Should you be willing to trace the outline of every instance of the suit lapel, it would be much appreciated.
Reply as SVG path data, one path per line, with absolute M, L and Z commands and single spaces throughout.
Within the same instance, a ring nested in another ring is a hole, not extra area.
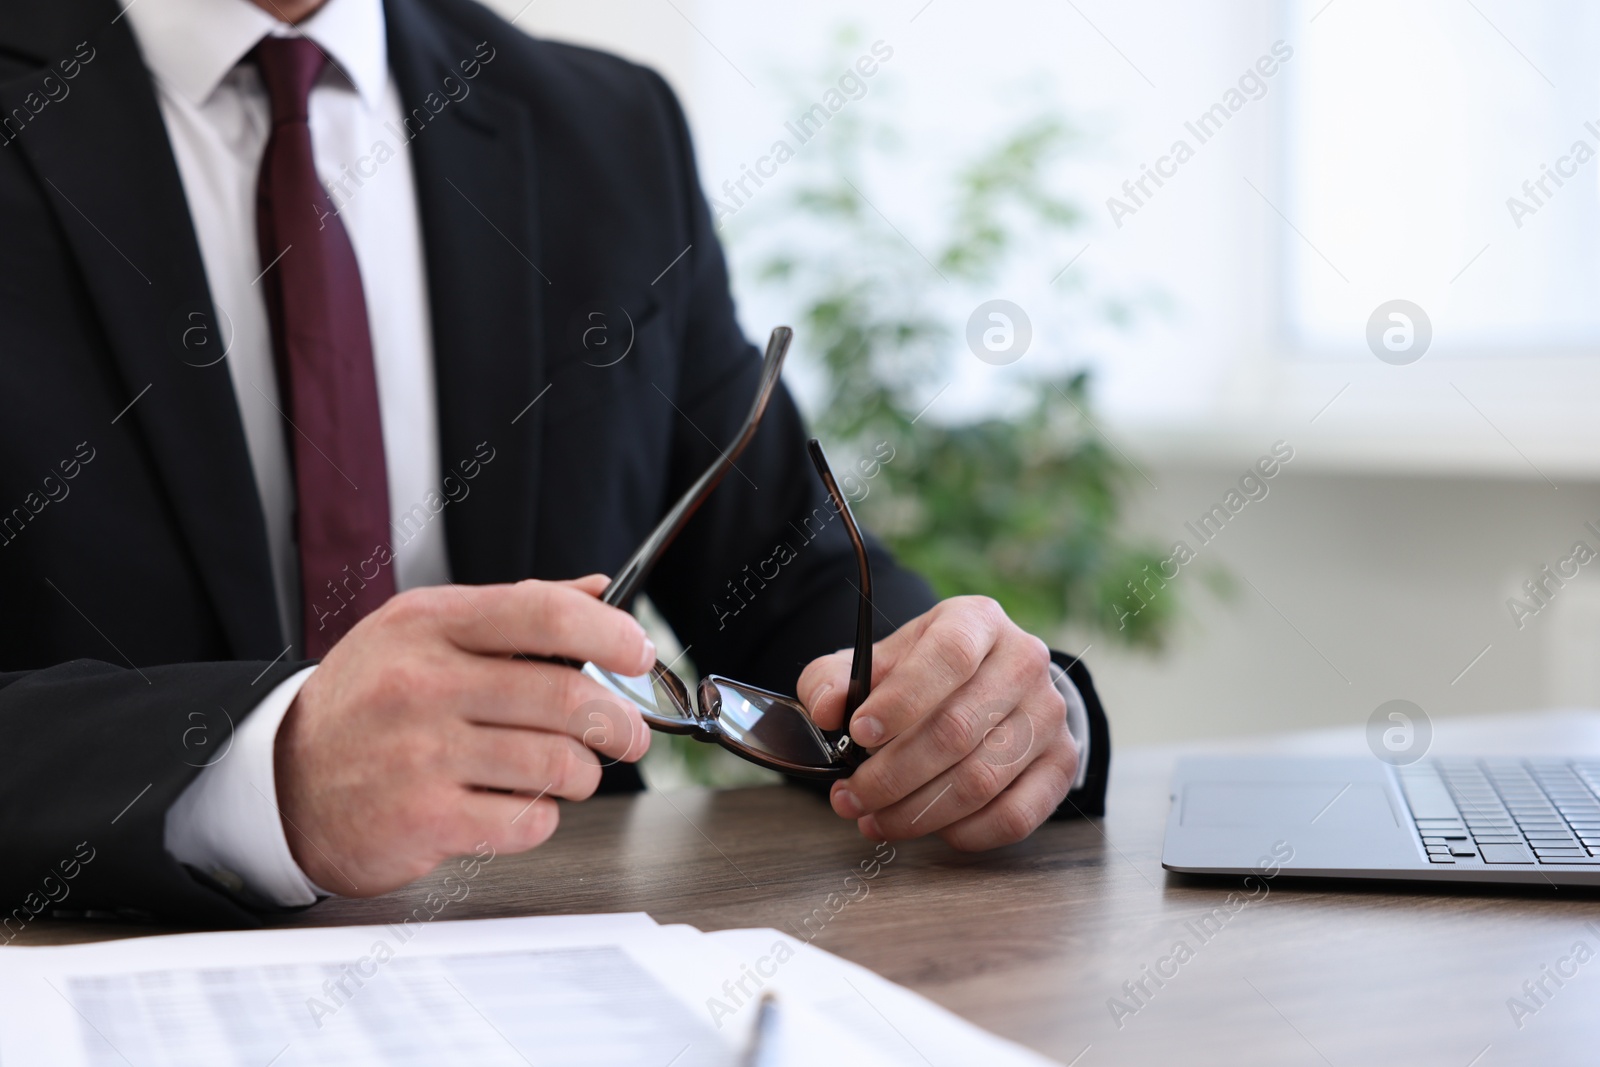
M 97 28 L 83 35 L 95 52 L 76 77 L 70 97 L 41 111 L 9 149 L 26 153 L 81 271 L 131 406 L 119 418 L 142 436 L 235 656 L 268 659 L 280 652 L 281 637 L 263 518 L 229 370 L 224 360 L 201 257 L 153 87 L 131 32 L 113 2 L 102 2 L 81 22 Z M 0 99 L 7 112 L 39 88 L 44 72 L 0 86 Z
M 534 402 L 544 385 L 540 339 L 546 278 L 540 273 L 532 122 L 524 105 L 491 90 L 482 72 L 493 68 L 492 44 L 481 46 L 413 0 L 386 0 L 389 60 L 405 109 L 427 263 L 440 429 L 441 467 L 446 476 L 493 452 L 468 496 L 450 505 L 445 515 L 452 577 L 470 583 L 518 580 L 532 575 L 539 459 L 545 404 Z M 479 76 L 465 78 L 463 62 Z

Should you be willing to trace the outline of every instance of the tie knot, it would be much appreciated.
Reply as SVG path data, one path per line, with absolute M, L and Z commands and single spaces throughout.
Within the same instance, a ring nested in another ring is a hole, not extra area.
M 327 61 L 326 56 L 314 42 L 304 37 L 277 37 L 269 36 L 260 41 L 253 52 L 269 98 L 273 126 L 288 122 L 306 122 L 308 118 L 308 98 L 312 87 Z

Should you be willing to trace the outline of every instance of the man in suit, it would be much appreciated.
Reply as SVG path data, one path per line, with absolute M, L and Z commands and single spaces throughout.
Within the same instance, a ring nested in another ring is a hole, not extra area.
M 512 660 L 513 653 L 569 657 L 637 675 L 655 658 L 642 627 L 595 595 L 664 510 L 731 440 L 756 386 L 757 354 L 740 334 L 681 110 L 658 75 L 609 55 L 530 39 L 470 0 L 4 0 L 0 13 L 0 591 L 0 922 L 7 936 L 46 911 L 112 910 L 206 924 L 253 923 L 263 911 L 394 889 L 483 841 L 501 852 L 534 847 L 556 830 L 557 801 L 642 786 L 634 765 L 650 736 L 630 709 L 626 731 L 594 737 L 581 709 L 608 694 L 574 669 Z M 828 800 L 869 837 L 894 840 L 933 832 L 962 850 L 1015 842 L 1050 817 L 1100 813 L 1110 748 L 1103 714 L 1083 664 L 1048 650 L 981 596 L 942 601 L 873 544 L 879 624 L 873 694 L 853 718 L 852 738 L 875 752 Z M 747 453 L 655 569 L 646 589 L 703 670 L 798 694 L 823 727 L 839 725 L 856 600 L 851 549 L 837 524 L 806 544 L 730 618 L 726 587 L 827 500 L 806 461 L 800 417 L 781 388 Z M 633 341 L 625 359 L 596 359 L 579 339 L 597 311 Z M 1028 741 L 1015 759 L 985 759 L 984 737 L 995 728 Z

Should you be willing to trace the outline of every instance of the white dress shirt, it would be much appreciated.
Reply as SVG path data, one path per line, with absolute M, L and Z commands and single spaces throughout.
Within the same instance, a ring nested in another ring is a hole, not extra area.
M 331 60 L 309 98 L 309 118 L 316 168 L 350 237 L 363 281 L 378 389 L 392 520 L 406 534 L 393 539 L 398 590 L 449 581 L 443 523 L 402 526 L 400 519 L 440 490 L 440 462 L 425 263 L 408 142 L 393 132 L 405 128 L 398 88 L 388 69 L 382 0 L 331 0 L 294 29 L 245 0 L 121 0 L 147 66 L 154 76 L 161 110 L 185 192 L 227 356 L 265 519 L 280 616 L 294 650 L 300 646 L 301 598 L 293 523 L 295 498 L 257 247 L 255 197 L 258 173 L 269 130 L 270 106 L 254 65 L 240 62 L 264 36 L 300 34 L 313 40 Z M 203 770 L 167 813 L 164 843 L 174 857 L 264 901 L 285 906 L 306 905 L 329 893 L 310 882 L 292 858 L 276 801 L 273 752 L 278 727 L 313 666 L 280 683 L 239 727 L 227 755 Z M 1076 688 L 1059 672 L 1055 681 L 1068 703 L 1068 727 L 1080 746 L 1080 786 L 1088 764 L 1088 716 Z
M 424 256 L 408 144 L 392 131 L 404 129 L 399 94 L 388 68 L 382 0 L 331 0 L 295 30 L 244 0 L 123 0 L 126 15 L 151 73 L 195 228 L 263 508 L 280 616 L 297 649 L 301 624 L 301 590 L 293 528 L 295 500 L 257 244 L 255 199 L 259 168 L 270 127 L 270 105 L 254 64 L 240 62 L 264 36 L 299 33 L 314 41 L 332 60 L 310 94 L 309 113 L 316 167 L 350 237 L 363 282 L 376 374 L 392 517 L 396 521 L 439 490 L 441 476 Z M 204 770 L 168 812 L 165 845 L 176 858 L 276 904 L 314 903 L 318 892 L 292 860 L 277 809 L 272 758 L 276 730 L 309 670 L 282 683 L 242 724 L 226 757 Z M 418 531 L 414 520 L 393 540 L 397 589 L 447 582 L 449 577 L 442 521 L 436 518 Z M 391 152 L 374 153 L 381 141 Z

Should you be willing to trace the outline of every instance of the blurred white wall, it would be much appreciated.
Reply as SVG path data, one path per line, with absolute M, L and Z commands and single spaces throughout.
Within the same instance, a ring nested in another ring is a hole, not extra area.
M 869 90 L 898 108 L 917 165 L 875 178 L 874 198 L 914 242 L 936 204 L 927 178 L 1042 109 L 1057 106 L 1085 132 L 1085 148 L 1058 177 L 1087 205 L 1092 224 L 1054 252 L 1107 291 L 1159 294 L 1167 309 L 1126 330 L 1062 337 L 1045 328 L 1031 361 L 1094 365 L 1104 425 L 1160 487 L 1138 495 L 1134 528 L 1166 544 L 1279 438 L 1296 447 L 1295 461 L 1202 554 L 1239 578 L 1236 600 L 1218 602 L 1186 571 L 1189 614 L 1163 657 L 1117 651 L 1101 638 L 1090 654 L 1122 740 L 1149 740 L 1363 721 L 1380 702 L 1404 696 L 1436 716 L 1600 701 L 1600 564 L 1587 568 L 1519 631 L 1505 601 L 1581 538 L 1599 550 L 1600 487 L 1600 368 L 1586 288 L 1595 269 L 1596 164 L 1518 227 L 1503 202 L 1583 135 L 1577 116 L 1600 116 L 1600 76 L 1584 61 L 1596 20 L 1566 0 L 1528 7 L 1497 0 L 1467 6 L 1420 0 L 1401 14 L 1378 0 L 1236 0 L 1218 3 L 1004 0 L 974 6 L 951 0 L 750 5 L 708 0 L 490 0 L 527 31 L 612 49 L 661 69 L 685 101 L 711 191 L 766 150 L 809 85 L 814 100 L 835 73 L 822 67 L 843 24 L 895 49 Z M 1158 157 L 1280 40 L 1296 55 L 1134 215 L 1112 220 L 1105 202 Z M 1402 296 L 1433 309 L 1434 347 L 1422 362 L 1393 367 L 1365 351 L 1365 308 Z M 1007 277 L 1003 292 L 1050 322 L 1051 280 Z M 786 309 L 767 294 L 739 292 L 746 330 L 757 337 Z M 1400 18 L 1434 20 L 1434 36 L 1392 38 Z M 1550 337 L 1533 327 L 1559 318 Z
M 1189 607 L 1171 648 L 1160 658 L 1112 649 L 1102 637 L 1087 657 L 1123 740 L 1144 741 L 1365 722 L 1378 705 L 1395 697 L 1411 700 L 1433 716 L 1600 704 L 1600 562 L 1586 566 L 1520 629 L 1505 603 L 1548 564 L 1555 565 L 1580 538 L 1600 552 L 1600 539 L 1583 525 L 1600 522 L 1600 484 L 1562 481 L 1556 491 L 1541 481 L 1332 473 L 1297 467 L 1298 457 L 1271 481 L 1267 498 L 1249 504 L 1202 550 L 1195 565 L 1217 561 L 1238 580 L 1231 601 L 1209 594 L 1188 567 L 1178 577 Z M 1140 495 L 1136 527 L 1158 541 L 1199 543 L 1184 527 L 1218 501 L 1255 457 L 1241 453 L 1232 466 L 1151 466 L 1146 469 L 1160 489 Z
M 691 25 L 672 4 L 635 0 L 487 0 L 486 5 L 529 34 L 581 44 L 613 52 L 658 69 L 681 95 L 690 95 L 696 80 L 697 63 L 688 39 L 695 34 Z

